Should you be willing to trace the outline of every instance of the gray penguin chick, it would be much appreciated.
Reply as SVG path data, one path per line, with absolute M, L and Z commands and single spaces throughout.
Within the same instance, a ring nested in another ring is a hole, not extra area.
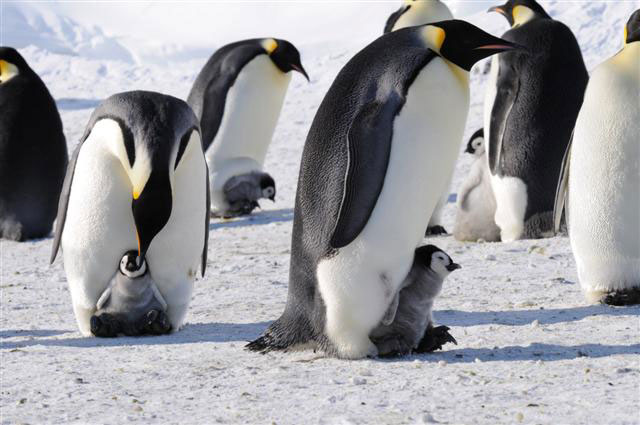
M 432 314 L 433 302 L 440 292 L 445 278 L 454 270 L 461 268 L 459 264 L 453 262 L 449 255 L 434 245 L 427 245 L 415 249 L 413 265 L 381 322 L 370 334 L 371 339 L 378 349 L 380 357 L 384 357 L 404 355 L 413 352 L 429 352 L 440 348 L 447 342 L 457 343 L 453 337 L 449 334 L 446 326 L 434 327 Z
M 257 201 L 263 197 L 275 202 L 276 189 L 274 179 L 267 173 L 256 171 L 248 173 L 232 177 L 224 184 L 223 189 L 224 195 L 229 206 L 229 208 L 221 214 L 216 214 L 226 218 L 235 217 L 250 214 L 259 205 Z
M 95 336 L 104 337 L 114 337 L 121 333 L 130 336 L 134 336 L 146 334 L 162 334 L 170 332 L 171 326 L 166 314 L 167 304 L 148 271 L 147 264 L 144 259 L 140 265 L 137 251 L 128 251 L 121 259 L 118 270 L 96 304 L 96 312 L 90 319 L 91 331 Z

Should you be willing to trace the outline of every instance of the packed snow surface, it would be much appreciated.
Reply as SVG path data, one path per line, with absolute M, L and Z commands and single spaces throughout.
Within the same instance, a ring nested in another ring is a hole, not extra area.
M 449 236 L 426 240 L 441 247 L 464 267 L 446 279 L 443 291 L 435 306 L 437 323 L 449 326 L 460 344 L 436 353 L 389 360 L 342 361 L 311 352 L 256 354 L 242 350 L 245 343 L 257 337 L 283 310 L 286 298 L 295 189 L 303 142 L 318 105 L 338 71 L 360 49 L 381 33 L 387 15 L 398 7 L 398 2 L 330 2 L 233 2 L 39 3 L 3 2 L 0 6 L 0 44 L 15 45 L 46 83 L 59 105 L 70 150 L 75 146 L 94 107 L 112 93 L 137 89 L 154 90 L 185 98 L 199 70 L 215 47 L 239 38 L 270 36 L 286 38 L 298 46 L 312 82 L 294 76 L 265 166 L 278 182 L 277 203 L 263 203 L 264 209 L 251 217 L 228 221 L 211 221 L 207 276 L 197 282 L 186 325 L 179 333 L 160 337 L 104 339 L 82 338 L 76 327 L 61 259 L 48 266 L 52 238 L 24 243 L 0 241 L 0 342 L 1 364 L 0 414 L 2 423 L 120 423 L 130 421 L 164 423 L 549 423 L 640 424 L 640 309 L 587 305 L 580 291 L 567 238 L 497 244 L 459 243 Z M 620 49 L 624 24 L 639 2 L 543 1 L 550 14 L 570 26 L 580 42 L 589 70 Z M 498 36 L 508 28 L 503 17 L 481 13 L 491 2 L 449 2 L 457 13 Z M 486 63 L 480 63 L 472 70 L 472 100 L 465 138 L 481 126 Z M 451 191 L 451 201 L 473 161 L 466 155 L 461 154 Z M 452 201 L 445 211 L 446 228 L 452 231 L 456 205 Z

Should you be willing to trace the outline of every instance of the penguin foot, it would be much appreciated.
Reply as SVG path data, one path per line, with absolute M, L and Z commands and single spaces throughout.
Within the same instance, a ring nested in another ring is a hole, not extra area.
M 640 287 L 633 288 L 619 291 L 614 291 L 607 294 L 601 301 L 603 304 L 615 306 L 624 306 L 640 304 Z
M 434 236 L 447 235 L 448 233 L 444 227 L 439 225 L 434 226 L 428 227 L 425 233 L 425 236 Z
M 378 349 L 378 357 L 385 358 L 391 358 L 403 356 L 412 352 L 412 344 L 407 341 L 400 335 L 390 335 L 381 339 L 372 340 Z
M 440 326 L 436 327 L 432 327 L 428 328 L 418 346 L 414 351 L 416 353 L 427 353 L 442 349 L 443 345 L 449 342 L 457 345 L 457 341 L 455 339 L 449 332 L 450 328 L 446 326 Z
M 90 318 L 90 329 L 92 334 L 97 337 L 110 338 L 116 337 L 121 330 L 120 321 L 113 316 L 107 313 L 104 313 L 99 316 L 95 316 L 95 315 Z
M 169 333 L 172 329 L 171 323 L 169 321 L 167 316 L 164 311 L 153 309 L 148 312 L 144 315 L 132 326 L 133 332 L 129 333 L 125 332 L 125 334 L 129 336 L 148 335 L 161 335 Z

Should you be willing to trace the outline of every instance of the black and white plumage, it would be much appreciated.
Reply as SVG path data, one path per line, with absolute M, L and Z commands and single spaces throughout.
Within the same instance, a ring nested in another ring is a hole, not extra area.
M 107 288 L 124 253 L 136 249 L 142 263 L 146 261 L 150 274 L 168 305 L 166 313 L 174 330 L 178 330 L 184 320 L 198 267 L 203 274 L 206 266 L 209 216 L 208 175 L 196 118 L 187 104 L 176 98 L 152 92 L 134 91 L 114 95 L 105 100 L 94 112 L 69 165 L 59 205 L 56 231 L 51 258 L 53 263 L 59 246 L 63 248 L 65 270 L 69 282 L 75 313 L 81 332 L 90 335 L 90 317 L 95 313 L 97 301 Z
M 338 357 L 357 358 L 378 354 L 368 335 L 379 323 L 411 267 L 414 251 L 422 240 L 426 216 L 431 214 L 454 166 L 469 107 L 468 70 L 480 59 L 515 46 L 490 35 L 463 21 L 446 21 L 431 25 L 407 28 L 384 35 L 357 54 L 340 72 L 323 101 L 312 124 L 304 149 L 296 198 L 288 301 L 283 315 L 267 329 L 263 336 L 248 345 L 249 349 L 263 351 L 292 348 L 313 344 Z M 439 134 L 426 140 L 424 134 Z
M 264 198 L 268 199 L 275 203 L 276 188 L 274 179 L 268 174 L 263 172 L 254 171 L 249 173 L 232 177 L 228 180 L 223 187 L 223 192 L 229 206 L 224 217 L 227 218 L 249 214 L 254 208 L 259 207 L 258 200 Z
M 299 72 L 309 79 L 301 63 L 299 51 L 289 42 L 281 39 L 266 38 L 239 41 L 222 47 L 215 52 L 199 73 L 188 97 L 188 101 L 200 122 L 204 148 L 211 175 L 211 195 L 214 214 L 218 216 L 232 216 L 238 213 L 225 196 L 224 186 L 231 178 L 256 172 L 262 172 L 264 162 L 291 78 L 291 71 Z M 255 204 L 255 200 L 246 199 L 245 205 Z
M 502 241 L 550 236 L 554 233 L 552 219 L 555 189 L 564 153 L 583 98 L 588 76 L 579 46 L 570 29 L 562 23 L 551 18 L 535 0 L 509 0 L 505 5 L 489 9 L 504 15 L 512 26 L 502 37 L 524 46 L 528 51 L 504 53 L 493 58 L 485 103 L 485 135 L 487 142 L 489 165 L 497 206 L 495 221 L 500 228 Z
M 403 0 L 400 8 L 390 15 L 385 24 L 384 33 L 390 32 L 407 27 L 422 25 L 430 23 L 453 19 L 453 16 L 446 4 L 439 0 Z
M 29 239 L 46 237 L 50 234 L 56 214 L 56 210 L 68 160 L 67 148 L 60 117 L 55 102 L 44 83 L 15 49 L 8 47 L 0 47 L 0 238 L 22 241 Z

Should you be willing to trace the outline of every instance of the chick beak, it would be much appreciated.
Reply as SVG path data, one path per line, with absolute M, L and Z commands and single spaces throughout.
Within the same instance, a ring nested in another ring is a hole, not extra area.
M 461 265 L 460 265 L 456 263 L 452 263 L 446 267 L 449 272 L 452 272 L 458 269 L 461 269 Z

